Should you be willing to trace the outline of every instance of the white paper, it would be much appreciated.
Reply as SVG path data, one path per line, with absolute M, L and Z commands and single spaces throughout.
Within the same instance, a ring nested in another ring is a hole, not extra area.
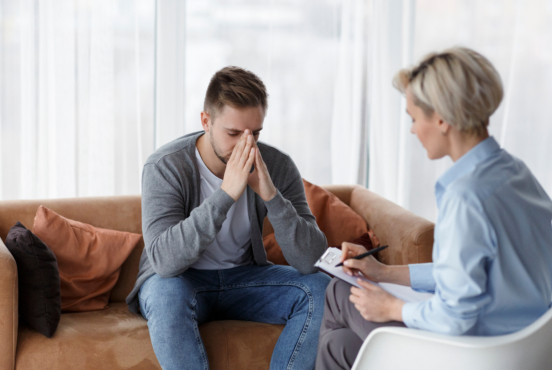
M 357 282 L 359 278 L 367 282 L 378 286 L 385 290 L 396 297 L 406 302 L 420 302 L 431 298 L 434 294 L 416 292 L 410 287 L 387 283 L 375 283 L 361 275 L 359 276 L 351 276 L 345 273 L 342 267 L 334 267 L 340 262 L 341 251 L 337 248 L 332 247 L 327 250 L 317 262 L 315 266 L 348 283 L 363 289 Z

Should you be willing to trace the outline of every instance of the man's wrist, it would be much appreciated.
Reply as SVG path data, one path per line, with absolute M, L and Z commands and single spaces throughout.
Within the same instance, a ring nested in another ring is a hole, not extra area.
M 274 187 L 273 193 L 272 191 L 266 198 L 262 197 L 263 201 L 268 202 L 269 202 L 277 195 L 277 191 Z
M 224 184 L 221 185 L 221 190 L 222 190 L 235 201 L 237 201 L 241 195 L 241 193 L 240 196 L 235 196 L 235 193 L 233 196 L 232 192 L 225 188 Z

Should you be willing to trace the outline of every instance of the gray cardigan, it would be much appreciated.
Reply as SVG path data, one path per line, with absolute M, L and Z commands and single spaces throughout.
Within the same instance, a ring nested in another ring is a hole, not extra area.
M 151 155 L 144 166 L 142 180 L 142 227 L 145 246 L 141 256 L 137 280 L 132 291 L 126 299 L 131 311 L 139 313 L 138 292 L 142 284 L 155 273 L 164 278 L 179 276 L 197 260 L 219 231 L 234 200 L 222 190 L 218 189 L 200 205 L 200 177 L 195 155 L 196 141 L 205 132 L 201 131 L 181 137 L 163 146 Z M 254 263 L 258 265 L 269 265 L 262 239 L 263 220 L 267 215 L 275 231 L 276 240 L 280 246 L 287 261 L 301 273 L 306 274 L 318 271 L 313 265 L 327 247 L 326 237 L 319 229 L 307 203 L 301 175 L 291 158 L 277 149 L 259 142 L 258 146 L 278 193 L 271 201 L 265 203 L 248 185 L 247 190 L 249 216 L 251 224 L 251 245 Z

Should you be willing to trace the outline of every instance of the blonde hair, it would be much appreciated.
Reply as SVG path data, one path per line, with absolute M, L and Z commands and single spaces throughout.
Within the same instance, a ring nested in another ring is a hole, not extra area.
M 432 53 L 425 57 L 418 65 L 398 71 L 393 78 L 393 86 L 405 94 L 408 86 L 414 99 L 414 104 L 422 109 L 425 115 L 429 117 L 435 112 L 449 124 L 459 130 L 471 134 L 480 135 L 484 133 L 489 123 L 489 118 L 498 107 L 503 97 L 503 88 L 499 74 L 489 61 L 482 55 L 470 49 L 462 47 L 454 47 L 439 53 Z

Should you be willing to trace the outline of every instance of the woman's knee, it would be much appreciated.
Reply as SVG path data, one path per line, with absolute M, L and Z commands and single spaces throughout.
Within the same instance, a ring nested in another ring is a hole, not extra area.
M 333 278 L 329 284 L 326 290 L 326 299 L 335 302 L 339 306 L 345 302 L 349 302 L 350 291 L 352 286 L 348 283 L 342 280 L 337 278 Z
M 319 340 L 318 351 L 316 366 L 316 370 L 323 369 L 351 368 L 362 345 L 363 341 L 353 332 L 349 329 L 345 328 L 330 331 L 321 336 Z

